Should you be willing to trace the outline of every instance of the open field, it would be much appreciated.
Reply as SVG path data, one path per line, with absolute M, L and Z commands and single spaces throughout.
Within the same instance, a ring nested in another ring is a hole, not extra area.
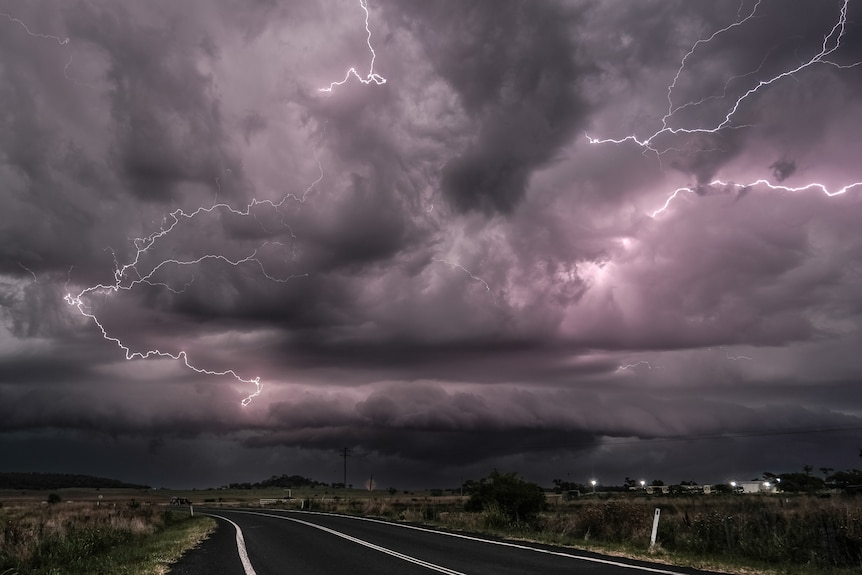
M 193 518 L 150 503 L 127 499 L 128 494 L 116 493 L 95 502 L 65 500 L 51 504 L 41 502 L 53 493 L 19 493 L 14 497 L 0 497 L 0 573 L 7 575 L 27 574 L 34 575 L 161 575 L 185 551 L 207 536 L 215 526 L 214 521 L 206 517 Z M 89 498 L 90 493 L 63 493 L 67 497 Z
M 425 524 L 460 531 L 481 532 L 508 538 L 523 539 L 623 555 L 734 573 L 817 574 L 856 574 L 862 570 L 862 497 L 837 495 L 829 497 L 782 495 L 647 496 L 626 494 L 604 495 L 569 501 L 551 497 L 549 507 L 530 523 L 513 524 L 498 510 L 465 512 L 461 497 L 365 497 L 289 502 L 286 506 L 325 511 L 357 514 Z M 661 509 L 656 547 L 650 548 L 652 522 L 656 508 Z
M 395 492 L 317 487 L 291 490 L 292 499 L 266 505 L 278 508 L 303 509 L 372 516 L 457 530 L 477 532 L 575 547 L 736 573 L 835 574 L 859 573 L 862 568 L 862 496 L 749 495 L 647 496 L 640 494 L 599 494 L 565 502 L 561 497 L 548 494 L 548 508 L 529 524 L 514 524 L 495 511 L 465 512 L 466 496 L 432 496 L 429 491 Z M 279 500 L 288 498 L 284 489 L 141 490 L 137 489 L 87 490 L 56 490 L 63 502 L 52 506 L 44 502 L 49 492 L 0 491 L 0 518 L 20 507 L 46 511 L 72 508 L 113 510 L 148 509 L 153 517 L 164 516 L 172 497 L 188 498 L 194 506 L 258 507 L 261 499 Z M 655 507 L 661 509 L 657 546 L 650 550 L 649 541 Z M 131 528 L 127 530 L 136 537 L 147 534 Z M 189 508 L 182 506 L 173 508 L 185 515 Z

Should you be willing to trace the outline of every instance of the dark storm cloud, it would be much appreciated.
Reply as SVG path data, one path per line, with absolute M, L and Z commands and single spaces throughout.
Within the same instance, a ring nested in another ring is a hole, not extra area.
M 122 6 L 84 7 L 69 14 L 69 30 L 76 38 L 93 44 L 106 53 L 110 63 L 106 73 L 110 85 L 111 113 L 116 147 L 109 159 L 128 182 L 130 190 L 141 200 L 166 201 L 177 192 L 175 185 L 184 182 L 195 182 L 209 186 L 213 185 L 212 175 L 231 162 L 223 149 L 225 141 L 220 110 L 210 78 L 199 71 L 195 59 L 212 56 L 208 52 L 209 39 L 193 28 L 177 35 L 169 23 L 144 24 Z
M 63 470 L 118 475 L 120 464 L 157 484 L 209 485 L 295 472 L 340 482 L 338 448 L 351 447 L 356 468 L 412 486 L 453 484 L 496 467 L 518 470 L 543 483 L 565 475 L 605 474 L 615 482 L 634 474 L 708 482 L 811 465 L 849 466 L 858 450 L 851 428 L 859 423 L 862 240 L 858 232 L 861 185 L 829 194 L 858 180 L 859 70 L 859 2 L 852 2 L 841 48 L 822 63 L 755 90 L 717 133 L 684 131 L 718 125 L 746 91 L 815 55 L 840 15 L 841 1 L 759 2 L 753 19 L 695 45 L 753 10 L 756 2 L 369 2 L 375 72 L 388 82 L 364 84 L 353 76 L 330 92 L 320 92 L 352 68 L 365 80 L 372 64 L 359 2 L 159 2 L 145 6 L 98 0 L 58 10 L 34 1 L 3 8 L 28 26 L 0 17 L 0 422 L 0 448 L 14 467 L 67 466 Z M 232 370 L 239 378 L 194 372 L 180 360 L 125 358 L 156 348 L 210 372 Z M 585 138 L 645 138 L 663 129 L 651 143 L 657 154 L 633 142 L 593 144 Z M 264 391 L 244 408 L 239 402 L 253 391 L 260 376 Z
M 778 182 L 782 182 L 793 174 L 797 168 L 796 163 L 791 160 L 781 159 L 768 166 L 772 171 L 774 176 Z
M 521 202 L 533 171 L 552 159 L 572 132 L 586 116 L 586 108 L 575 87 L 586 73 L 576 62 L 576 47 L 571 35 L 571 24 L 578 15 L 573 11 L 553 4 L 527 5 L 521 2 L 488 2 L 411 3 L 406 24 L 420 39 L 436 70 L 459 96 L 464 109 L 475 121 L 474 143 L 457 156 L 449 159 L 441 174 L 441 191 L 458 210 L 508 214 Z

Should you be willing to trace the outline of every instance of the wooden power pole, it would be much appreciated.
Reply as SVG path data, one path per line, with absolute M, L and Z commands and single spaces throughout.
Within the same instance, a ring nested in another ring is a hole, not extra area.
M 349 448 L 345 447 L 338 451 L 343 458 L 343 485 L 346 490 L 347 487 L 347 459 L 351 454 Z

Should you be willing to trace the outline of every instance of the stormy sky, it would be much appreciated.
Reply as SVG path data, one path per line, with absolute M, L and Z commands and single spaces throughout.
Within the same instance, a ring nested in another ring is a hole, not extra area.
M 817 467 L 862 467 L 862 196 L 859 129 L 862 120 L 862 5 L 856 0 L 469 1 L 368 0 L 367 12 L 359 0 L 0 1 L 0 470 L 92 473 L 156 486 L 205 487 L 287 473 L 340 482 L 340 448 L 351 449 L 348 483 L 403 487 L 454 486 L 498 468 L 549 486 L 553 479 L 620 485 L 625 477 L 710 483 Z

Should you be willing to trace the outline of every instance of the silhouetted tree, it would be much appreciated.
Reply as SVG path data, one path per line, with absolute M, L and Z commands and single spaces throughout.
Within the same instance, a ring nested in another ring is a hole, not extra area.
M 526 481 L 520 478 L 514 473 L 507 473 L 503 474 L 495 469 L 489 476 L 480 480 L 471 493 L 470 497 L 465 506 L 466 511 L 481 511 L 495 507 L 511 521 L 517 523 L 531 521 L 541 511 L 545 508 L 546 502 L 544 492 L 540 486 Z
M 827 483 L 833 487 L 846 490 L 853 489 L 857 490 L 862 489 L 862 470 L 854 469 L 852 470 L 839 471 L 832 474 L 826 478 Z
M 800 473 L 787 473 L 779 475 L 780 483 L 782 491 L 791 492 L 801 492 L 812 493 L 823 489 L 825 485 L 824 480 L 816 476 L 809 475 L 811 473 Z

